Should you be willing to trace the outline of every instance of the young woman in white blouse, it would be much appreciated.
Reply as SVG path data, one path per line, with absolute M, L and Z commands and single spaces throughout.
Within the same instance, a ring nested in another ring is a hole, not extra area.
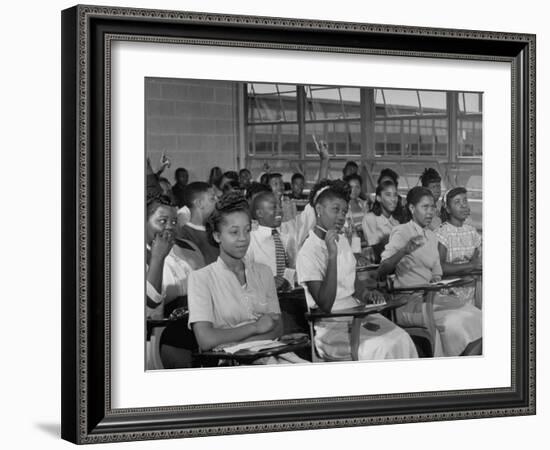
M 318 184 L 313 192 L 313 201 L 316 214 L 316 224 L 309 234 L 298 254 L 296 267 L 299 282 L 305 287 L 307 303 L 310 308 L 320 308 L 324 313 L 357 306 L 363 302 L 378 301 L 380 294 L 372 291 L 356 292 L 355 277 L 356 260 L 347 239 L 341 234 L 348 208 L 349 194 L 349 185 L 340 180 Z M 365 324 L 361 327 L 359 341 L 358 358 L 363 360 L 405 358 L 416 358 L 417 354 L 415 347 L 408 334 L 380 314 L 375 314 L 365 317 Z M 324 319 L 315 323 L 315 346 L 321 357 L 331 360 L 351 360 L 349 328 L 351 317 Z

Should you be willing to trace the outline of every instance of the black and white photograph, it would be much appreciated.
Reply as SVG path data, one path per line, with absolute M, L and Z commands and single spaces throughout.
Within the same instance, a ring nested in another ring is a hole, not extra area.
M 345 86 L 145 77 L 144 82 L 145 141 L 144 170 L 145 229 L 144 362 L 146 370 L 218 368 L 236 366 L 394 360 L 483 356 L 483 327 L 483 92 L 356 86 Z

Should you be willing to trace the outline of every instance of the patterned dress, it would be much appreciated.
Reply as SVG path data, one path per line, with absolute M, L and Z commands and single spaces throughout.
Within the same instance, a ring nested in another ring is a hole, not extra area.
M 481 249 L 482 238 L 473 226 L 465 224 L 459 228 L 445 221 L 435 232 L 439 242 L 446 247 L 447 251 L 446 262 L 454 264 L 463 264 L 469 262 L 472 258 L 476 249 Z M 471 304 L 474 304 L 475 291 L 475 287 L 464 287 L 462 288 L 456 288 L 452 289 L 452 293 L 464 301 Z

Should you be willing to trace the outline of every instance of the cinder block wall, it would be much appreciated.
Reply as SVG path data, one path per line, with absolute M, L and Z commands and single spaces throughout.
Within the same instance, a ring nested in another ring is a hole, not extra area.
M 237 123 L 236 86 L 233 82 L 155 78 L 145 78 L 146 153 L 151 159 L 153 169 L 158 170 L 160 158 L 164 150 L 171 161 L 171 167 L 165 170 L 162 175 L 174 183 L 174 172 L 179 167 L 185 167 L 189 172 L 191 181 L 206 181 L 212 166 L 219 166 L 224 170 L 235 170 L 238 152 L 237 143 Z

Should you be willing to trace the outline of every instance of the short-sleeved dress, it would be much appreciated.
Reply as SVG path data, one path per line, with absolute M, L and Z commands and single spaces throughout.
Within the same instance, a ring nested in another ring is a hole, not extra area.
M 448 222 L 444 222 L 439 228 L 435 230 L 439 243 L 446 247 L 447 251 L 446 259 L 446 263 L 461 264 L 469 262 L 472 258 L 476 249 L 480 249 L 482 241 L 481 237 L 475 228 L 468 224 L 464 224 L 460 227 L 456 227 Z M 453 294 L 465 301 L 474 304 L 475 291 L 474 287 L 453 288 Z
M 434 276 L 441 276 L 442 272 L 439 257 L 437 236 L 430 230 L 422 227 L 412 221 L 395 227 L 390 234 L 390 239 L 382 255 L 382 260 L 389 258 L 405 246 L 412 237 L 422 235 L 424 239 L 424 244 L 413 252 L 403 257 L 397 265 L 395 271 L 395 287 L 402 287 L 419 285 L 429 283 Z M 457 356 L 461 354 L 469 343 L 482 337 L 482 315 L 479 309 L 455 296 L 437 294 L 434 300 L 434 315 L 436 326 L 439 331 L 440 342 L 436 342 L 435 356 Z M 404 326 L 423 326 L 422 305 L 422 294 L 414 294 L 407 305 L 396 310 L 398 322 Z
M 418 356 L 414 344 L 407 333 L 380 314 L 374 314 L 366 317 L 365 322 L 373 323 L 379 326 L 378 330 L 374 331 L 361 327 L 360 334 L 360 343 L 358 355 L 360 360 L 396 359 L 401 358 L 414 358 Z M 349 329 L 351 317 L 325 319 L 315 323 L 315 345 L 321 357 L 330 360 L 351 360 Z M 299 283 L 304 287 L 309 308 L 317 306 L 307 287 L 307 281 L 323 281 L 328 264 L 328 252 L 325 242 L 321 239 L 311 230 L 301 249 L 298 254 L 296 266 Z M 353 297 L 355 286 L 355 271 L 356 261 L 347 239 L 342 236 L 338 239 L 337 270 L 337 284 L 336 297 L 332 310 L 344 309 L 360 305 L 359 301 Z
M 237 277 L 227 266 L 220 256 L 216 261 L 205 267 L 190 274 L 188 286 L 189 320 L 189 325 L 202 321 L 212 323 L 214 328 L 229 329 L 255 322 L 261 315 L 269 313 L 281 314 L 273 276 L 270 267 L 260 263 L 245 264 L 246 285 L 241 285 Z M 255 363 L 264 364 L 273 364 L 291 362 L 299 363 L 306 362 L 292 353 L 287 353 L 276 358 L 263 358 Z M 233 345 L 235 343 L 227 343 L 220 347 Z

